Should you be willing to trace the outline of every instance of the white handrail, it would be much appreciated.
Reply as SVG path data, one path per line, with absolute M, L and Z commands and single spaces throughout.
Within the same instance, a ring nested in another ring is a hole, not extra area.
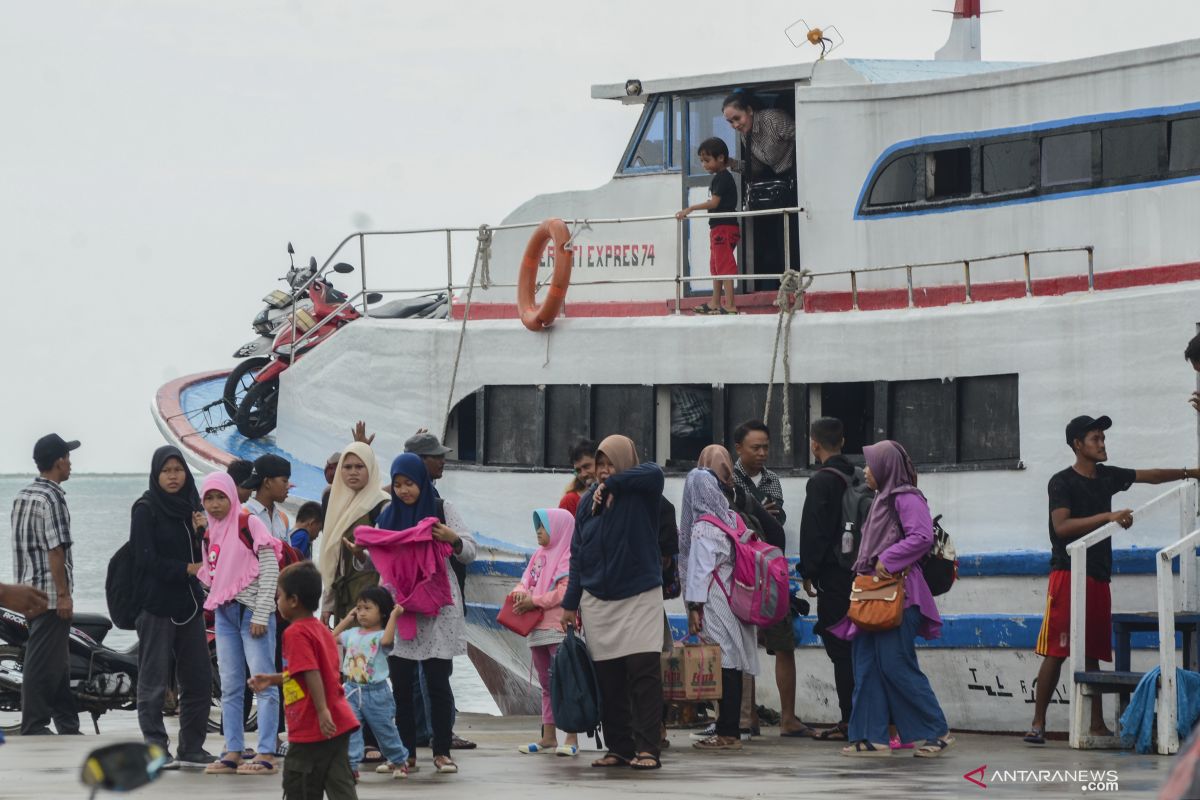
M 1157 704 L 1157 752 L 1164 755 L 1174 754 L 1180 749 L 1177 728 L 1177 699 L 1175 631 L 1175 605 L 1172 561 L 1175 556 L 1180 556 L 1180 575 L 1183 591 L 1182 611 L 1197 611 L 1195 589 L 1198 564 L 1195 551 L 1200 542 L 1200 529 L 1195 529 L 1173 544 L 1158 551 L 1156 565 L 1158 604 L 1159 665 L 1160 671 Z
M 1077 691 L 1074 680 L 1075 674 L 1086 670 L 1086 553 L 1089 548 L 1112 537 L 1121 527 L 1112 521 L 1066 546 L 1071 566 L 1070 653 L 1068 685 L 1072 700 L 1069 746 L 1077 749 L 1082 747 L 1085 717 L 1086 713 L 1081 693 Z M 1135 518 L 1176 495 L 1180 495 L 1180 524 L 1182 530 L 1190 530 L 1196 519 L 1195 482 L 1188 481 L 1171 488 L 1134 510 Z M 1172 632 L 1171 645 L 1173 653 L 1174 637 Z M 1160 627 L 1162 617 L 1160 608 Z

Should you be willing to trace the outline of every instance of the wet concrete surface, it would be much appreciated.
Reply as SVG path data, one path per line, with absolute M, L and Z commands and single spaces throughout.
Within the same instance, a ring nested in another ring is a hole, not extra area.
M 531 717 L 494 717 L 460 714 L 456 732 L 479 743 L 479 749 L 454 753 L 461 773 L 449 776 L 434 774 L 429 749 L 417 753 L 421 770 L 403 782 L 365 771 L 358 792 L 360 798 L 388 798 L 406 794 L 460 800 L 526 800 L 535 797 L 557 800 L 596 800 L 644 794 L 681 800 L 784 797 L 911 798 L 1051 798 L 1107 795 L 1125 798 L 1155 798 L 1175 759 L 1109 751 L 1072 751 L 1061 741 L 1038 748 L 1023 744 L 1019 737 L 958 734 L 955 747 L 936 760 L 912 758 L 911 751 L 899 751 L 890 758 L 851 759 L 840 755 L 840 744 L 779 737 L 777 729 L 767 729 L 740 752 L 703 753 L 693 749 L 687 731 L 670 731 L 671 748 L 663 752 L 663 768 L 657 772 L 589 768 L 595 753 L 583 752 L 576 758 L 519 755 L 516 746 L 536 738 L 539 722 Z M 11 738 L 0 750 L 0 799 L 13 800 L 86 798 L 89 791 L 78 782 L 84 755 L 97 746 L 139 738 L 133 714 L 110 714 L 101 720 L 102 736 Z M 280 776 L 207 776 L 198 771 L 165 772 L 159 781 L 134 793 L 134 797 L 203 800 L 207 798 L 280 798 Z M 1116 786 L 1108 785 L 1114 775 L 1097 776 L 1106 786 L 1085 788 L 1060 773 L 1074 770 L 1115 771 Z M 982 778 L 987 790 L 967 780 L 963 775 L 985 765 Z M 215 752 L 220 747 L 220 735 L 210 735 L 207 749 Z

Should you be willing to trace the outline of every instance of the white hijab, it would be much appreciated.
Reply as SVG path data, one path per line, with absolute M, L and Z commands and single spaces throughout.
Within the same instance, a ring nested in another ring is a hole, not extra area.
M 354 442 L 344 449 L 339 459 L 331 489 L 322 535 L 319 540 L 319 555 L 318 566 L 322 575 L 323 584 L 327 589 L 332 585 L 340 555 L 343 550 L 342 539 L 351 525 L 389 498 L 380 486 L 378 462 L 370 446 L 361 442 Z M 342 471 L 346 455 L 354 455 L 366 465 L 368 479 L 363 489 L 354 492 L 345 484 Z

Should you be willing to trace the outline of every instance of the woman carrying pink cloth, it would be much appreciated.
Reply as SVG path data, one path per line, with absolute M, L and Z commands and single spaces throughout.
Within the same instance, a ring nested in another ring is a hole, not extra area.
M 436 616 L 442 608 L 454 602 L 450 588 L 451 577 L 446 561 L 453 553 L 452 545 L 433 537 L 433 528 L 440 523 L 436 516 L 424 518 L 413 527 L 400 531 L 394 531 L 364 526 L 355 529 L 355 541 L 370 550 L 372 561 L 379 572 L 382 584 L 392 595 L 396 603 L 405 610 L 396 622 L 396 635 L 403 640 L 413 640 L 417 634 L 417 615 Z
M 513 610 L 520 615 L 541 608 L 544 613 L 542 619 L 530 633 L 527 640 L 542 690 L 542 736 L 540 741 L 520 746 L 518 751 L 525 754 L 549 753 L 552 749 L 560 756 L 572 757 L 578 754 L 577 734 L 569 733 L 563 745 L 558 745 L 555 724 L 551 706 L 550 667 L 555 654 L 564 637 L 561 625 L 563 599 L 568 583 L 572 541 L 575 525 L 574 515 L 560 508 L 536 510 L 533 515 L 533 523 L 539 547 L 531 557 L 520 582 L 512 592 Z

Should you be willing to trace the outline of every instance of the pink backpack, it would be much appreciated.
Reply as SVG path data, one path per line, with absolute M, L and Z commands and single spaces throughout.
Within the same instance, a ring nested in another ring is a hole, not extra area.
M 731 539 L 733 554 L 732 586 L 727 588 L 714 573 L 714 578 L 727 597 L 733 614 L 742 622 L 767 628 L 785 618 L 790 606 L 790 589 L 787 560 L 779 549 L 756 538 L 753 532 L 748 530 L 739 515 L 736 519 L 737 529 L 733 529 L 716 517 L 707 514 L 701 516 L 698 521 L 705 521 L 719 528 Z

